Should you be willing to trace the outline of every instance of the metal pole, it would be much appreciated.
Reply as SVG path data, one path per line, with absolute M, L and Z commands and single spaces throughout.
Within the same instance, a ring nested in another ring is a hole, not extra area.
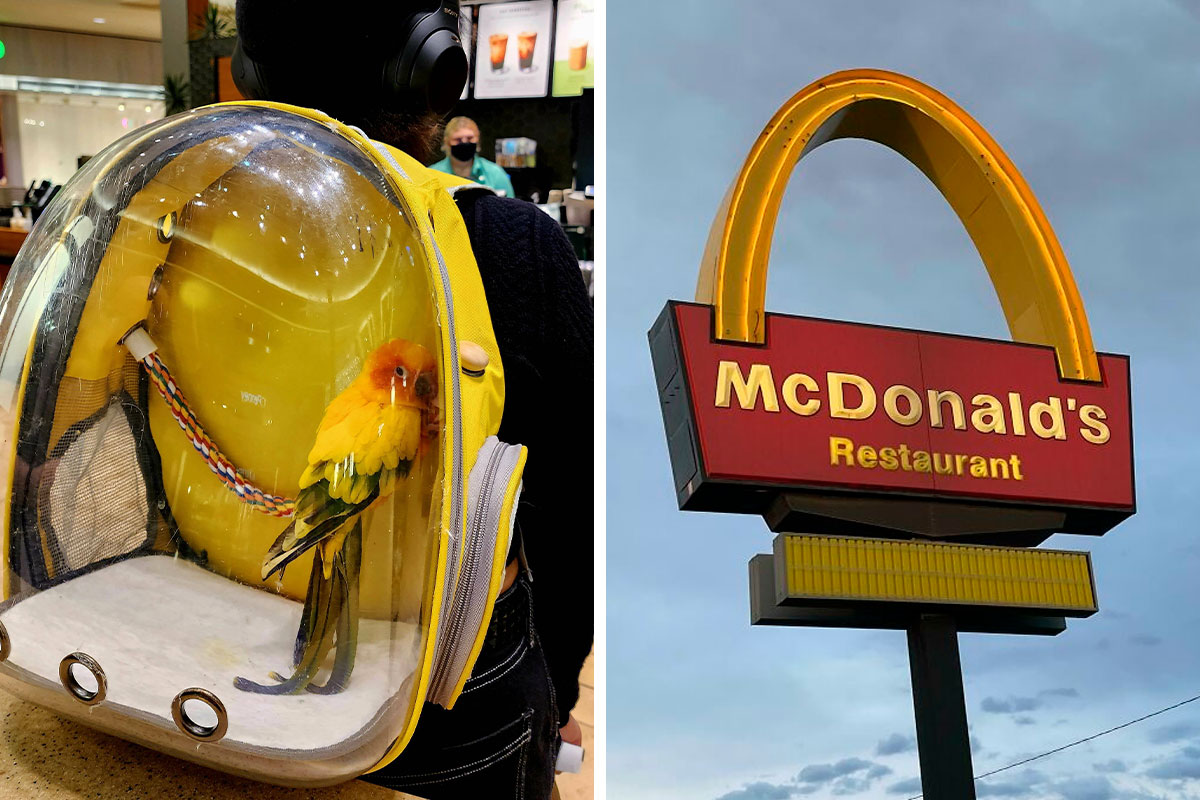
M 939 615 L 923 615 L 907 630 L 922 788 L 925 800 L 976 800 L 956 625 L 952 617 Z

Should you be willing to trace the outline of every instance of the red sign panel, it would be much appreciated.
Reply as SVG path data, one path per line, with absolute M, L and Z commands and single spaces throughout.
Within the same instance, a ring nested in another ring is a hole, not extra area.
M 1129 365 L 1127 356 L 1100 355 L 1102 383 L 1060 379 L 1053 348 L 783 315 L 767 315 L 765 346 L 713 341 L 711 306 L 670 303 L 652 334 L 652 342 L 682 507 L 749 511 L 755 497 L 766 498 L 781 491 L 887 494 L 1056 509 L 1080 508 L 1114 513 L 1087 516 L 1090 526 L 1109 527 L 1134 511 Z M 725 498 L 734 498 L 733 508 L 722 508 Z

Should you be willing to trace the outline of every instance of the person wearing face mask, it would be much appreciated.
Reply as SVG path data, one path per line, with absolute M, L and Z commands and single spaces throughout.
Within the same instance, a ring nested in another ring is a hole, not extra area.
M 498 192 L 507 197 L 514 197 L 514 191 L 510 178 L 502 167 L 478 155 L 477 151 L 481 133 L 476 123 L 468 117 L 460 116 L 451 119 L 446 125 L 443 137 L 443 150 L 447 157 L 430 165 L 433 169 L 473 180 Z

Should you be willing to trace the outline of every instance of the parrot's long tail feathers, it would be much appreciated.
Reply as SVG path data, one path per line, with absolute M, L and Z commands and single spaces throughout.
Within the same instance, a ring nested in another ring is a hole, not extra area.
M 309 686 L 334 643 L 335 631 L 345 603 L 345 589 L 340 585 L 344 580 L 344 575 L 337 572 L 327 581 L 323 576 L 323 569 L 319 559 L 314 559 L 312 570 L 318 578 L 309 584 L 316 589 L 312 612 L 313 624 L 305 643 L 303 651 L 291 677 L 284 679 L 272 672 L 272 677 L 281 682 L 274 684 L 260 684 L 242 677 L 235 678 L 234 685 L 237 689 L 254 693 L 272 695 L 295 694 L 302 692 Z
M 320 588 L 323 577 L 323 571 L 315 563 L 313 568 L 310 572 L 310 580 L 295 641 L 293 657 L 293 667 L 298 666 L 302 661 L 308 643 L 312 637 L 317 621 L 317 599 L 320 593 Z
M 335 694 L 346 688 L 355 662 L 358 632 L 359 576 L 361 564 L 362 526 L 360 517 L 356 522 L 335 564 L 335 574 L 342 572 L 342 585 L 344 593 L 337 625 L 336 655 L 329 678 L 323 686 L 309 684 L 308 691 L 319 694 Z

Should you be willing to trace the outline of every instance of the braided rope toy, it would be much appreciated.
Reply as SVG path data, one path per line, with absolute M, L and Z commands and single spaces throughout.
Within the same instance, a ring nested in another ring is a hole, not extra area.
M 269 494 L 242 477 L 233 464 L 222 452 L 200 423 L 166 366 L 157 355 L 157 346 L 142 326 L 138 325 L 120 341 L 146 370 L 149 379 L 168 406 L 172 415 L 196 451 L 204 458 L 210 469 L 241 501 L 264 513 L 279 517 L 291 517 L 294 513 L 295 503 L 293 499 Z

